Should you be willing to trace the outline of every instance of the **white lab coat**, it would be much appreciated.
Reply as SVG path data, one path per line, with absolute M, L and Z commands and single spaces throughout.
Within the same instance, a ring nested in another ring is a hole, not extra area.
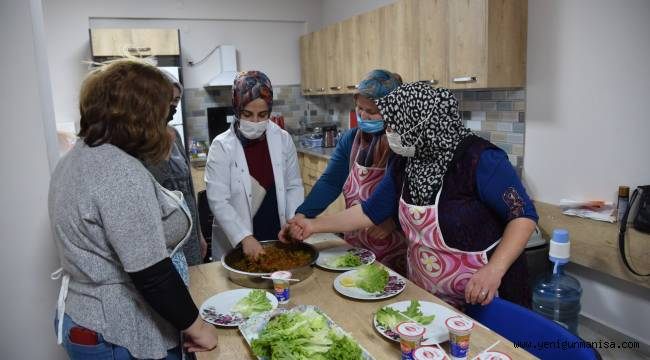
M 243 147 L 235 134 L 232 124 L 230 129 L 219 135 L 212 142 L 207 160 L 205 174 L 206 192 L 210 208 L 214 216 L 212 236 L 212 254 L 215 261 L 220 260 L 222 255 L 240 243 L 245 237 L 253 234 L 252 222 L 253 218 L 253 195 L 251 187 L 251 179 Z M 295 146 L 290 135 L 273 122 L 269 121 L 266 130 L 266 136 L 273 169 L 279 217 L 282 225 L 294 216 L 297 208 L 304 201 L 304 193 Z

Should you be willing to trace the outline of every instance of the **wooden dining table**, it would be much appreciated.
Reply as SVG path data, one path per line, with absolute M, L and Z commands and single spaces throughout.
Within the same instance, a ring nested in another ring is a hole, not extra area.
M 291 307 L 298 305 L 315 305 L 330 317 L 339 326 L 349 334 L 376 359 L 399 359 L 401 355 L 399 343 L 384 338 L 373 326 L 373 315 L 382 307 L 399 301 L 414 300 L 433 302 L 457 311 L 429 292 L 408 281 L 405 290 L 393 298 L 374 301 L 363 301 L 345 297 L 336 292 L 333 286 L 334 279 L 341 273 L 325 270 L 315 267 L 312 275 L 303 281 L 292 285 L 290 303 L 281 306 Z M 190 267 L 190 292 L 197 306 L 216 294 L 224 291 L 243 288 L 229 280 L 227 271 L 219 261 Z M 197 353 L 198 360 L 229 359 L 256 359 L 247 343 L 237 328 L 217 327 L 218 347 L 212 352 Z M 513 359 L 537 359 L 533 355 L 520 348 L 515 348 L 513 343 L 477 322 L 471 334 L 469 360 L 496 342 L 500 342 L 491 350 L 499 351 L 508 355 Z M 319 250 L 328 249 L 346 244 L 343 240 L 334 235 L 321 236 L 307 240 Z M 449 352 L 448 341 L 440 345 L 445 351 Z

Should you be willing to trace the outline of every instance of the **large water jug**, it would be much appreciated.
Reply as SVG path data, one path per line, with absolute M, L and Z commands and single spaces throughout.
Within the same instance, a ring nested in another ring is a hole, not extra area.
M 578 280 L 571 276 L 563 273 L 563 266 L 569 261 L 570 255 L 570 244 L 568 231 L 563 229 L 555 229 L 550 243 L 549 258 L 554 264 L 553 271 L 541 277 L 537 282 L 533 291 L 533 310 L 542 315 L 550 319 L 555 321 L 577 335 L 578 318 L 581 308 L 580 301 L 582 289 Z

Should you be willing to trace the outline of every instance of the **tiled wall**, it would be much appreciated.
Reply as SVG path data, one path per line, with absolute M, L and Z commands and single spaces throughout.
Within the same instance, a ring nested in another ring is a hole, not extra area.
M 192 140 L 205 141 L 209 140 L 207 117 L 207 108 L 214 107 L 232 106 L 231 93 L 230 88 L 224 87 L 222 90 L 212 91 L 208 93 L 205 89 L 199 88 L 185 89 L 183 94 L 184 102 L 184 109 L 183 110 L 187 133 L 187 137 Z
M 525 123 L 525 90 L 521 89 L 511 90 L 474 91 L 456 91 L 455 94 L 459 100 L 463 119 L 466 125 L 478 135 L 490 141 L 504 150 L 509 156 L 511 162 L 520 174 L 523 167 Z
M 482 137 L 489 140 L 507 152 L 511 162 L 520 174 L 523 167 L 525 119 L 525 89 L 507 90 L 459 91 L 454 92 L 459 101 L 463 120 L 466 126 Z M 310 131 L 312 127 L 334 124 L 347 128 L 349 113 L 354 107 L 352 95 L 302 97 L 299 85 L 274 86 L 274 104 L 273 111 L 283 114 L 286 126 L 290 132 Z M 225 87 L 221 90 L 208 92 L 204 89 L 186 89 L 184 95 L 185 107 L 184 112 L 189 138 L 208 141 L 208 134 L 206 108 L 231 105 L 231 93 L 229 88 Z
M 351 96 L 334 96 L 302 97 L 299 85 L 290 85 L 288 86 L 275 86 L 273 112 L 281 113 L 284 117 L 287 129 L 291 132 L 298 133 L 302 131 L 310 131 L 312 127 L 334 124 L 347 126 L 349 113 L 354 107 Z M 203 88 L 185 89 L 184 96 L 184 115 L 189 137 L 196 140 L 205 141 L 209 140 L 206 108 L 214 107 L 231 106 L 231 90 L 225 86 L 224 89 L 207 91 Z

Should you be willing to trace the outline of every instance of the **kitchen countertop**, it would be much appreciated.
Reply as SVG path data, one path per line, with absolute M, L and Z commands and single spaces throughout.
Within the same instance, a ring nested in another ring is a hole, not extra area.
M 316 305 L 335 321 L 341 328 L 347 332 L 376 359 L 399 359 L 401 353 L 398 343 L 384 339 L 374 328 L 372 324 L 373 314 L 382 307 L 395 302 L 414 299 L 432 302 L 448 307 L 449 306 L 433 295 L 408 281 L 406 289 L 395 297 L 379 301 L 360 301 L 346 298 L 336 293 L 332 285 L 334 280 L 340 273 L 314 268 L 313 274 L 305 280 L 291 287 L 291 298 L 289 306 L 304 304 Z M 222 267 L 220 261 L 206 264 L 190 267 L 190 292 L 196 304 L 200 305 L 208 298 L 220 292 L 241 288 L 227 278 L 227 271 Z M 254 359 L 249 347 L 237 329 L 217 327 L 219 342 L 218 348 L 210 352 L 197 354 L 198 360 L 222 359 Z M 493 349 L 506 353 L 514 359 L 534 359 L 535 357 L 521 349 L 515 349 L 511 342 L 483 326 L 476 326 L 472 332 L 469 359 L 498 340 L 501 342 Z M 307 240 L 320 250 L 345 245 L 345 241 L 332 234 L 322 234 Z M 448 352 L 448 342 L 442 345 Z
M 571 244 L 570 254 L 572 262 L 635 284 L 645 287 L 650 289 L 650 277 L 642 277 L 632 274 L 626 267 L 621 258 L 618 247 L 619 224 L 586 219 L 562 214 L 562 210 L 556 205 L 536 201 L 535 206 L 539 216 L 538 224 L 543 233 L 545 238 L 549 238 L 555 228 L 562 228 L 568 230 Z M 650 235 L 639 232 L 631 226 L 628 227 L 626 238 L 628 259 L 631 257 L 633 265 L 637 271 L 644 273 L 650 272 Z
M 205 162 L 199 161 L 193 161 L 190 169 L 192 176 L 195 189 L 195 194 L 205 189 L 204 175 L 205 171 Z M 317 148 L 307 148 L 302 146 L 299 143 L 296 147 L 297 152 L 302 153 L 308 155 L 315 156 L 327 160 L 329 160 L 335 148 L 334 147 L 328 148 L 319 147 Z
M 309 155 L 311 155 L 323 158 L 328 160 L 332 157 L 331 156 L 335 149 L 335 147 L 331 147 L 325 148 L 321 147 L 313 148 L 308 148 L 304 147 L 301 145 L 296 145 L 296 148 L 297 152 Z

